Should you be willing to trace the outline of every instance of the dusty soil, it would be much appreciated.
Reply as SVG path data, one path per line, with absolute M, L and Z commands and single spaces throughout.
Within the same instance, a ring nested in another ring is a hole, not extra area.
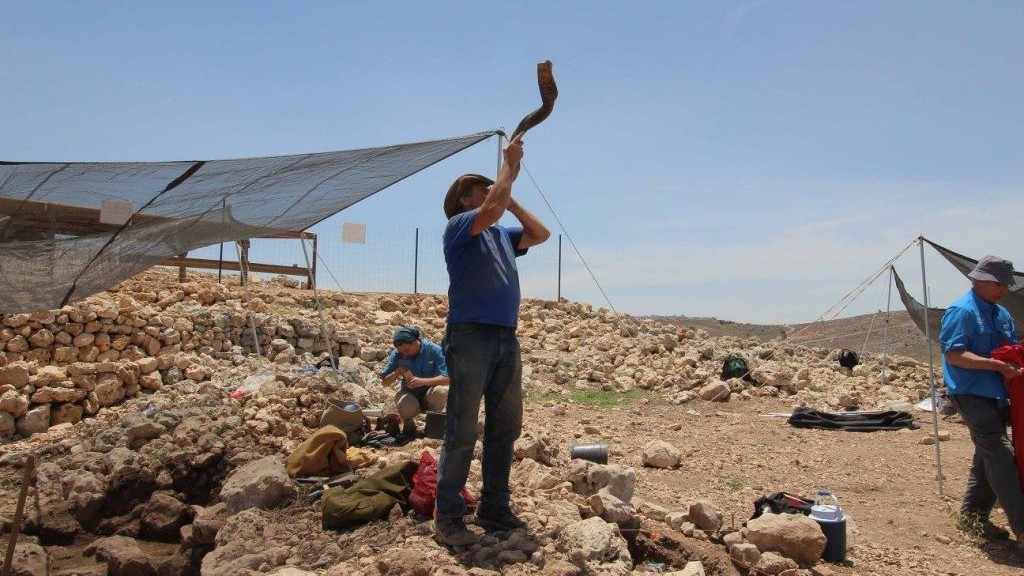
M 785 401 L 761 398 L 724 405 L 698 401 L 680 407 L 640 398 L 609 410 L 571 404 L 566 416 L 556 417 L 543 405 L 531 404 L 527 410 L 527 428 L 549 422 L 550 434 L 567 444 L 584 440 L 606 441 L 613 447 L 611 461 L 637 467 L 637 496 L 672 509 L 684 509 L 687 502 L 706 497 L 721 508 L 728 526 L 734 513 L 737 525 L 750 516 L 756 497 L 782 490 L 812 496 L 820 488 L 831 489 L 854 520 L 853 543 L 849 566 L 835 566 L 835 574 L 882 575 L 1020 575 L 1024 557 L 1013 555 L 1011 543 L 985 543 L 974 541 L 956 529 L 953 516 L 964 490 L 973 448 L 966 428 L 954 418 L 940 421 L 940 429 L 951 432 L 951 440 L 941 443 L 945 479 L 945 497 L 938 496 L 934 446 L 919 443 L 931 430 L 930 416 L 920 416 L 921 429 L 895 432 L 856 433 L 799 429 L 789 426 L 784 419 L 763 415 L 791 410 Z M 650 438 L 661 438 L 679 447 L 685 454 L 683 464 L 677 471 L 642 468 L 640 452 Z M 598 439 L 581 433 L 584 421 L 608 431 Z M 993 519 L 1005 527 L 1005 518 L 998 509 Z

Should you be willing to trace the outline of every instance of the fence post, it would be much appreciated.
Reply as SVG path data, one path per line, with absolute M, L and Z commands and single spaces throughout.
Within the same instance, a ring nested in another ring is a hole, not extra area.
M 414 294 L 418 294 L 418 257 L 419 235 L 419 229 L 420 228 L 416 227 L 415 232 L 414 255 Z
M 558 237 L 558 250 L 557 291 L 557 295 L 556 302 L 560 302 L 561 298 L 562 272 L 562 234 L 560 233 Z

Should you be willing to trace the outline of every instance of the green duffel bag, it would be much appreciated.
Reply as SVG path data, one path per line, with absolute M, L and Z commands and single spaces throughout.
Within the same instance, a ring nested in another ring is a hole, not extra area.
M 408 497 L 412 487 L 412 477 L 418 466 L 412 460 L 387 466 L 369 477 L 365 478 L 348 488 L 331 488 L 325 492 L 322 498 L 322 528 L 327 529 L 339 530 L 355 527 L 387 516 L 394 505 L 408 506 Z

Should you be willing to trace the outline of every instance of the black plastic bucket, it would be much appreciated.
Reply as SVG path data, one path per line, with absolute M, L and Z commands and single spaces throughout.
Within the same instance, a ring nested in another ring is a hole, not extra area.
M 608 464 L 609 448 L 607 444 L 581 444 L 570 447 L 570 459 L 581 459 L 600 464 Z
M 429 411 L 425 414 L 425 422 L 424 437 L 434 439 L 443 440 L 445 436 L 447 417 L 446 413 Z

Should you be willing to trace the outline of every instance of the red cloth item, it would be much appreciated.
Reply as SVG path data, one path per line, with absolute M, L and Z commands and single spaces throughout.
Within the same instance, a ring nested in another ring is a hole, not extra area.
M 409 498 L 410 505 L 418 513 L 424 516 L 433 517 L 437 491 L 437 468 L 438 464 L 434 457 L 425 449 L 421 454 L 419 466 L 412 479 L 413 488 Z M 462 496 L 467 508 L 471 509 L 475 507 L 477 501 L 465 487 L 462 491 Z
M 1014 447 L 1015 459 L 1022 486 L 1024 490 L 1024 376 L 1019 376 L 1004 382 L 1008 392 L 1010 403 L 1010 419 L 1012 431 L 1012 442 Z M 1013 345 L 1005 345 L 993 351 L 992 358 L 1010 363 L 1024 369 L 1024 346 L 1017 344 Z

